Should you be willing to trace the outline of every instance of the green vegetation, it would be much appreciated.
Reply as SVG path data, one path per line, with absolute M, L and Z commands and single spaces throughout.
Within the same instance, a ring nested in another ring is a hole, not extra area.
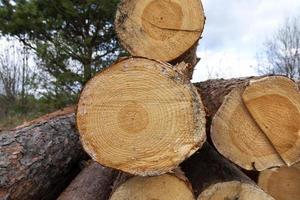
M 20 63 L 18 67 L 12 67 L 12 63 L 5 63 L 2 72 L 4 72 L 8 69 L 15 73 L 12 69 L 18 69 L 18 76 L 2 73 L 12 79 L 19 77 L 14 87 L 9 83 L 5 83 L 5 77 L 0 78 L 0 86 L 4 88 L 9 85 L 9 90 L 3 88 L 0 94 L 8 99 L 9 104 L 1 110 L 10 110 L 0 116 L 0 120 L 14 121 L 15 116 L 33 116 L 60 108 L 76 103 L 77 96 L 83 86 L 96 72 L 100 71 L 125 53 L 121 48 L 117 41 L 113 26 L 114 17 L 119 0 L 25 0 L 0 0 L 0 32 L 2 37 L 18 39 L 31 55 L 24 55 L 20 58 Z M 13 89 L 13 95 L 8 94 L 10 89 Z M 34 61 L 35 71 L 31 66 Z M 17 108 L 21 104 L 21 109 Z M 25 60 L 23 56 L 27 56 Z M 30 60 L 28 64 L 28 56 Z M 26 86 L 27 90 L 23 90 Z

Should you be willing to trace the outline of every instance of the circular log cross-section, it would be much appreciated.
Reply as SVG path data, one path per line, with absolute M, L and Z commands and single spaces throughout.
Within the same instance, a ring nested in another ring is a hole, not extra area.
M 243 95 L 243 99 L 247 108 L 255 121 L 268 138 L 284 162 L 289 166 L 290 166 L 300 161 L 300 95 L 297 84 L 291 80 L 284 77 L 270 77 L 268 78 L 260 79 L 255 81 L 251 81 L 249 85 L 245 90 Z
M 139 56 L 166 61 L 172 61 L 183 55 L 196 45 L 200 38 L 204 28 L 205 18 L 201 0 L 175 0 L 171 1 L 163 0 L 122 0 L 118 8 L 116 16 L 115 25 L 117 34 L 123 46 L 134 56 Z
M 127 181 L 119 186 L 113 193 L 110 200 L 136 200 L 134 199 L 143 200 L 185 200 L 195 200 L 193 193 L 189 185 L 186 180 L 182 180 L 174 175 L 165 174 L 160 176 L 152 177 L 138 177 L 132 178 Z
M 276 169 L 266 170 L 260 173 L 259 178 L 258 184 L 261 188 L 272 196 L 277 200 L 293 200 L 300 199 L 300 163 L 297 164 L 291 167 L 283 167 L 279 169 Z
M 228 200 L 274 200 L 273 198 L 254 185 L 247 183 L 242 183 L 238 181 L 234 181 L 230 182 L 218 183 L 208 188 L 203 192 L 200 195 L 197 200 Z
M 296 84 L 291 80 L 285 77 L 277 76 L 248 80 L 233 89 L 229 93 L 224 99 L 222 104 L 212 120 L 211 137 L 214 144 L 220 153 L 243 168 L 249 170 L 256 170 L 261 171 L 268 168 L 286 165 L 290 166 L 300 160 L 300 94 Z
M 225 99 L 219 110 L 216 114 L 212 122 L 211 137 L 214 144 L 220 153 L 241 167 L 248 170 L 256 170 L 260 171 L 275 166 L 282 166 L 284 164 L 267 138 L 261 130 L 255 123 L 252 117 L 251 117 L 242 100 L 243 88 L 234 88 Z
M 96 161 L 106 166 L 124 171 L 133 174 L 145 176 L 162 174 L 171 170 L 178 166 L 182 161 L 196 151 L 202 145 L 206 138 L 205 131 L 205 115 L 203 106 L 197 91 L 191 83 L 186 80 L 185 76 L 173 70 L 171 66 L 167 64 L 152 60 L 140 58 L 129 58 L 114 64 L 110 67 L 97 75 L 87 83 L 80 97 L 77 112 L 77 124 L 81 137 L 82 144 L 89 155 Z

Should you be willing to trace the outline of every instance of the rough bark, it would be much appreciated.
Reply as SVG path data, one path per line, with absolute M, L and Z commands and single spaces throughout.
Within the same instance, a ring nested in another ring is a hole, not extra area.
M 192 184 L 195 195 L 197 196 L 208 187 L 214 184 L 222 182 L 236 181 L 247 182 L 251 183 L 253 182 L 232 163 L 227 160 L 219 154 L 207 143 L 205 143 L 202 148 L 186 161 L 182 163 L 181 168 L 185 173 L 185 174 Z
M 84 153 L 79 140 L 79 136 L 75 128 L 74 109 L 67 109 L 66 111 L 62 111 L 51 114 L 17 128 L 11 131 L 0 132 L 0 199 L 11 200 L 54 199 L 64 188 L 75 175 L 78 171 L 78 165 L 79 161 L 85 158 L 86 154 Z
M 224 99 L 234 88 L 248 85 L 249 81 L 254 79 L 258 79 L 258 77 L 247 77 L 243 78 L 223 79 L 215 79 L 197 83 L 194 84 L 197 88 L 202 98 L 204 106 L 206 107 L 207 115 L 210 119 L 213 117 L 223 103 Z
M 89 163 L 83 170 L 72 182 L 64 191 L 57 200 L 107 200 L 111 192 L 113 183 L 119 172 L 109 168 L 104 167 L 94 161 L 90 161 Z
M 257 187 L 255 183 L 252 181 L 244 174 L 233 164 L 227 160 L 219 154 L 206 142 L 201 149 L 195 154 L 183 163 L 181 166 L 187 177 L 191 182 L 196 196 L 200 195 L 197 199 L 209 199 L 211 198 L 216 199 L 220 198 L 225 199 L 236 199 L 243 198 L 247 199 L 253 197 L 260 199 L 273 199 Z M 251 192 L 255 193 L 249 195 L 246 193 L 251 193 Z

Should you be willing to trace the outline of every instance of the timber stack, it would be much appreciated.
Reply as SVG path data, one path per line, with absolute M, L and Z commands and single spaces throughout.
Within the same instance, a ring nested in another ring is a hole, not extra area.
M 198 61 L 196 50 L 205 25 L 205 16 L 200 0 L 122 0 L 117 11 L 115 23 L 116 32 L 122 45 L 133 57 L 122 58 L 95 76 L 85 85 L 80 96 L 76 112 L 72 111 L 53 114 L 48 118 L 32 122 L 9 132 L 0 134 L 0 176 L 0 199 L 48 199 L 71 200 L 90 199 L 109 200 L 142 199 L 179 200 L 240 199 L 247 200 L 300 199 L 299 188 L 299 168 L 296 163 L 300 161 L 300 95 L 298 85 L 288 78 L 281 76 L 247 77 L 248 78 L 210 80 L 194 84 L 191 81 L 194 69 Z M 241 171 L 251 170 L 260 173 L 258 185 Z M 277 188 L 276 183 L 291 184 L 295 186 Z M 82 171 L 74 178 L 81 168 L 79 163 L 85 163 Z M 86 152 L 93 161 L 87 161 Z

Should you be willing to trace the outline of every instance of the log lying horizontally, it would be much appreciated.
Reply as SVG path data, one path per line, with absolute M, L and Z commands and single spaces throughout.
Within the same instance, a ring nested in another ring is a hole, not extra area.
M 200 38 L 204 28 L 205 18 L 201 0 L 178 0 L 174 1 L 158 0 L 122 0 L 117 11 L 115 23 L 116 31 L 121 43 L 132 56 L 140 56 L 168 62 L 173 61 L 179 62 L 188 58 L 187 54 L 191 54 L 194 58 L 194 51 Z M 188 59 L 191 64 L 194 65 L 197 59 Z
M 296 84 L 288 78 L 277 76 L 271 77 L 253 77 L 243 79 L 219 80 L 212 80 L 196 84 L 203 99 L 209 115 L 212 119 L 211 130 L 211 137 L 212 141 L 220 153 L 243 168 L 250 170 L 262 170 L 277 166 L 290 165 L 300 160 L 300 94 Z
M 82 171 L 72 182 L 67 188 L 60 196 L 57 200 L 107 200 L 111 194 L 112 188 L 113 183 L 119 172 L 116 171 L 109 168 L 106 168 L 95 162 L 90 161 L 86 167 Z
M 0 199 L 28 200 L 37 199 L 54 199 L 69 183 L 78 171 L 78 162 L 87 156 L 83 152 L 75 126 L 74 113 L 74 109 L 67 109 L 66 111 L 58 112 L 34 121 L 16 129 L 11 131 L 0 132 Z
M 300 199 L 300 163 L 290 167 L 283 167 L 279 169 L 276 169 L 266 170 L 260 173 L 259 178 L 258 185 L 265 191 L 272 196 L 277 200 L 293 200 Z
M 81 145 L 78 141 L 77 133 L 74 123 L 74 114 L 71 110 L 69 113 L 63 113 L 60 115 L 54 115 L 46 119 L 37 120 L 13 131 L 0 133 L 0 198 L 10 197 L 14 199 L 47 199 L 46 196 L 55 191 L 54 186 L 62 180 L 68 179 L 68 174 L 72 174 L 77 163 L 82 157 Z M 194 85 L 198 88 L 211 117 L 218 110 L 228 93 L 238 86 L 241 86 L 253 79 L 259 79 L 259 77 L 254 78 L 225 80 L 211 80 Z M 264 155 L 267 150 L 262 148 L 263 144 L 258 135 L 246 145 L 247 152 L 239 159 L 248 158 L 249 162 L 244 160 L 248 165 L 250 169 L 253 169 L 252 162 L 256 160 L 266 160 L 266 158 L 273 156 Z M 246 141 L 243 137 L 237 137 L 239 146 Z M 285 164 L 274 153 L 273 158 L 277 158 L 278 165 Z M 249 150 L 258 149 L 261 153 L 255 154 L 252 152 L 248 154 Z M 267 168 L 273 165 L 271 161 L 271 164 L 265 165 L 261 165 L 260 169 Z M 171 105 L 170 111 L 177 107 L 176 103 Z M 257 162 L 254 168 L 258 168 L 261 162 Z M 237 128 L 242 124 L 238 118 Z M 159 97 L 167 93 L 158 94 L 155 95 Z M 60 191 L 64 186 L 58 186 Z M 238 129 L 243 133 L 245 129 Z M 139 73 L 134 76 L 140 77 Z M 123 81 L 120 86 L 124 87 Z M 160 85 L 155 87 L 160 89 Z M 184 123 L 179 120 L 179 124 Z M 146 88 L 147 84 L 142 87 Z M 183 124 L 182 127 L 187 127 Z M 163 90 L 167 91 L 165 87 Z
M 112 194 L 110 200 L 136 200 L 134 199 L 143 200 L 159 200 L 157 199 L 164 200 L 194 200 L 193 193 L 189 183 L 186 179 L 182 179 L 182 176 L 179 177 L 174 174 L 166 174 L 161 176 L 151 177 L 137 177 L 131 178 L 117 187 Z
M 121 170 L 132 174 L 141 175 L 156 175 L 168 172 L 175 168 L 184 160 L 201 147 L 206 138 L 205 127 L 205 112 L 200 98 L 195 88 L 184 75 L 174 70 L 171 65 L 152 60 L 141 58 L 129 58 L 121 60 L 97 75 L 87 83 L 80 97 L 77 112 L 77 124 L 81 137 L 82 143 L 85 149 L 92 158 L 105 166 Z
M 211 200 L 228 199 L 233 200 L 238 199 L 273 200 L 273 198 L 268 195 L 256 186 L 254 182 L 253 182 L 236 167 L 220 155 L 206 142 L 201 149 L 190 158 L 182 164 L 182 169 L 185 173 L 187 177 L 191 182 L 196 196 L 198 196 L 198 200 Z

